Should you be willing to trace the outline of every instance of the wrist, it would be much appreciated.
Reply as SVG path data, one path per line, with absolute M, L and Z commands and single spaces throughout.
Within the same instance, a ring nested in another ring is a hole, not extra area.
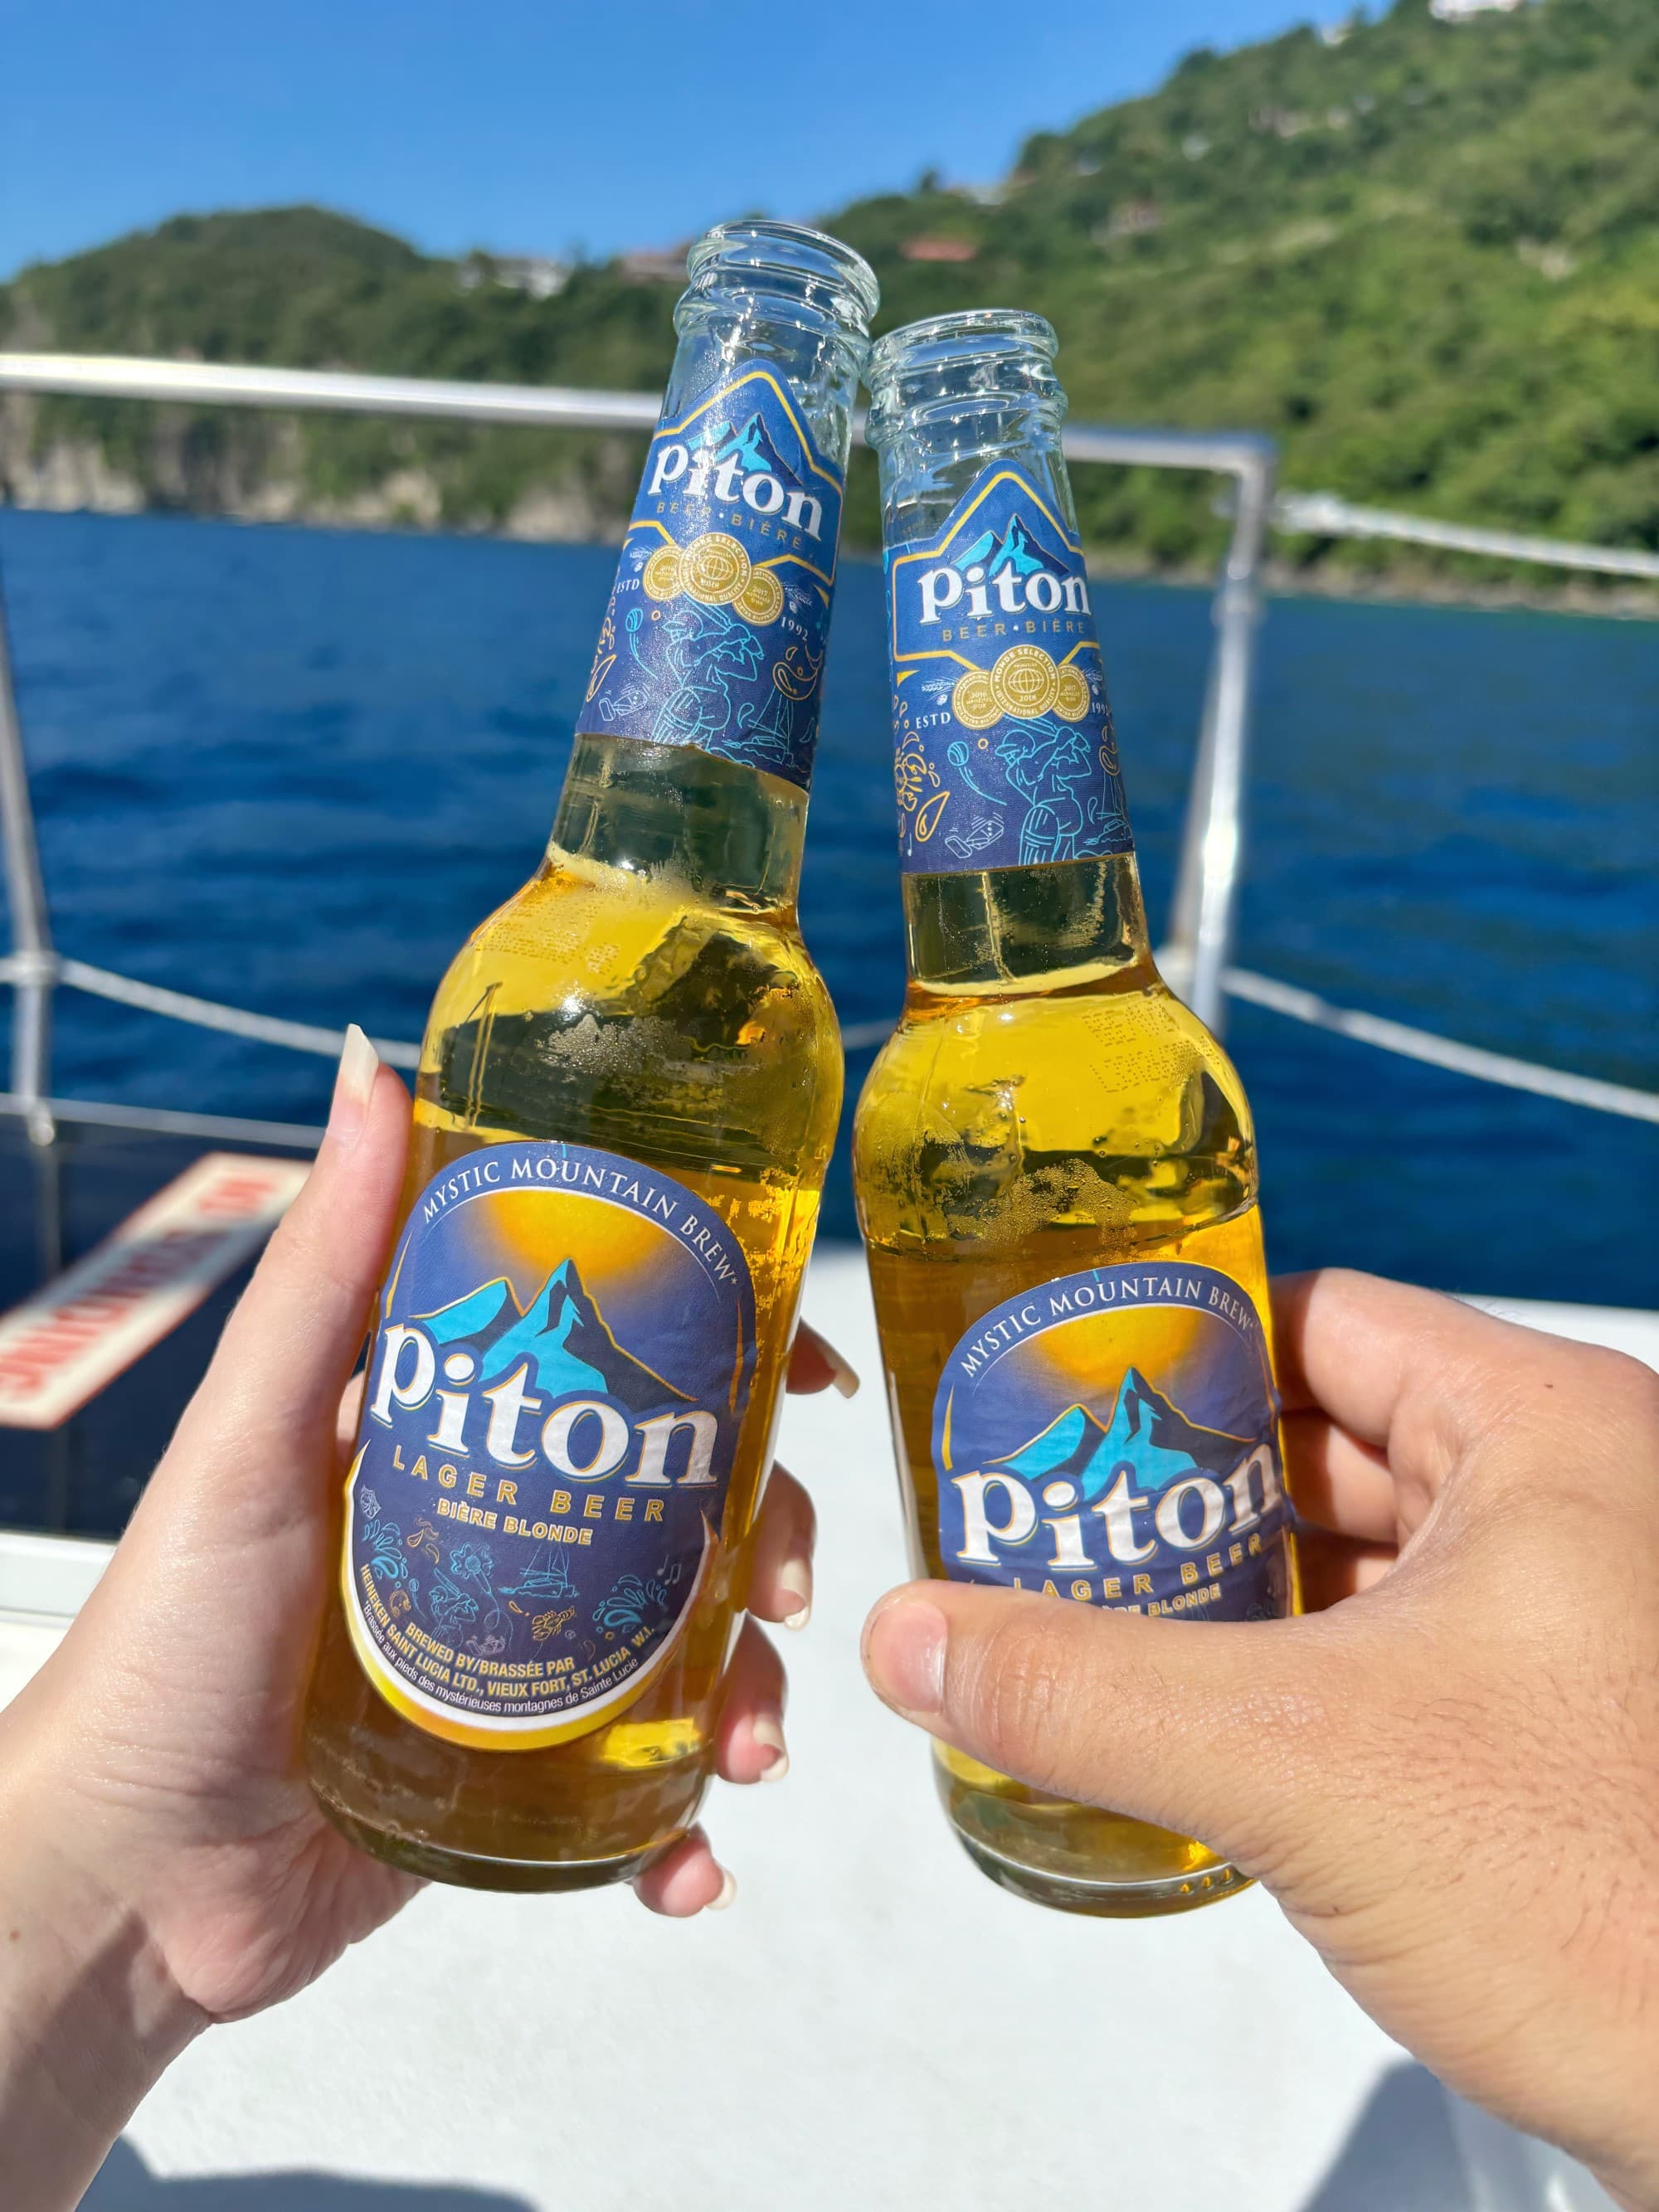
M 74 2206 L 143 2096 L 208 2021 L 179 1990 L 140 1911 L 100 1870 L 75 1834 L 76 1792 L 40 1752 L 20 1712 L 0 1720 L 0 2140 L 7 2144 L 6 2170 L 24 2202 L 46 2212 Z

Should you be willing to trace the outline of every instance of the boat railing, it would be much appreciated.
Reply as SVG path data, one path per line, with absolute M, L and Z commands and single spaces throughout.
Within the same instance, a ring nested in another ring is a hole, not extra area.
M 1347 1008 L 1232 963 L 1263 555 L 1267 529 L 1396 539 L 1611 574 L 1659 580 L 1659 556 L 1479 530 L 1351 505 L 1330 494 L 1276 493 L 1277 447 L 1262 436 L 1071 424 L 1063 435 L 1068 461 L 1197 471 L 1231 479 L 1231 535 L 1212 603 L 1214 636 L 1169 927 L 1158 959 L 1175 988 L 1211 1028 L 1220 1030 L 1230 996 L 1380 1048 L 1493 1083 L 1613 1114 L 1659 1122 L 1659 1095 L 1490 1052 Z M 340 1031 L 229 1006 L 103 969 L 60 954 L 52 941 L 22 739 L 0 603 L 0 824 L 14 951 L 0 961 L 0 981 L 15 993 L 9 1091 L 0 1094 L 0 1113 L 23 1119 L 36 1142 L 51 1144 L 59 1121 L 299 1146 L 314 1143 L 319 1132 L 303 1126 L 53 1097 L 50 1077 L 54 992 L 64 988 L 252 1041 L 333 1057 L 343 1042 Z M 117 357 L 0 352 L 0 392 L 433 418 L 488 423 L 649 433 L 659 420 L 654 395 Z M 843 1026 L 848 1049 L 878 1043 L 891 1025 L 884 1021 Z M 378 1039 L 381 1056 L 398 1066 L 417 1065 L 416 1044 Z

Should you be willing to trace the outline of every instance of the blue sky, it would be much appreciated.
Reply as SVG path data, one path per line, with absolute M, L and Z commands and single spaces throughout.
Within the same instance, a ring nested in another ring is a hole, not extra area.
M 612 249 L 671 241 L 745 208 L 805 216 L 876 188 L 908 184 L 929 165 L 959 180 L 1002 173 L 1024 136 L 1152 86 L 1193 45 L 1241 45 L 1304 20 L 1346 12 L 1332 0 L 1024 0 L 1018 8 L 926 0 L 0 0 L 0 276 L 33 258 L 52 258 L 179 212 L 315 199 L 386 226 L 433 251 Z

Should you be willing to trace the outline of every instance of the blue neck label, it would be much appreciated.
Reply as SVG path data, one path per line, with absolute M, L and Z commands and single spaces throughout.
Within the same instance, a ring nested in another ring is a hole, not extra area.
M 768 369 L 752 368 L 717 386 L 653 437 L 577 725 L 579 732 L 696 747 L 805 787 L 809 786 L 842 518 L 844 477 L 819 452 L 793 394 Z
M 926 872 L 974 871 L 1074 860 L 1132 850 L 1115 742 L 1080 544 L 1022 472 L 999 464 L 981 476 L 935 537 L 889 547 L 886 562 L 901 851 L 905 869 Z
M 1103 1267 L 1052 1279 L 981 1316 L 953 1349 L 937 1386 L 933 1441 L 940 1559 L 948 1578 L 1031 1590 L 1115 1609 L 1231 1622 L 1281 1617 L 1290 1609 L 1287 1515 L 1278 1435 L 1278 1403 L 1262 1322 L 1245 1287 L 1215 1269 L 1166 1260 Z

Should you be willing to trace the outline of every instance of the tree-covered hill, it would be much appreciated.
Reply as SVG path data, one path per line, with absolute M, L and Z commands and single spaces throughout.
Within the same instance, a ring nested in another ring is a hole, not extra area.
M 1651 0 L 1531 0 L 1514 13 L 1443 24 L 1420 0 L 1402 0 L 1380 19 L 1185 59 L 1159 91 L 1032 139 L 993 192 L 952 190 L 935 180 L 823 216 L 872 259 L 884 285 L 883 325 L 975 302 L 1034 306 L 1057 324 L 1074 413 L 1102 420 L 1263 428 L 1283 442 L 1287 483 L 1436 514 L 1629 545 L 1659 548 L 1659 11 Z M 319 209 L 189 217 L 58 264 L 28 269 L 0 291 L 0 343 L 519 380 L 653 387 L 668 361 L 674 285 L 627 261 L 578 268 L 556 297 L 537 298 Z M 0 450 L 0 488 L 15 498 L 217 505 L 247 513 L 335 513 L 568 533 L 612 525 L 629 491 L 633 456 L 620 441 L 314 418 L 302 424 L 55 403 L 24 411 L 12 401 Z M 1178 566 L 1213 547 L 1212 487 L 1163 475 L 1087 471 L 1078 484 L 1090 541 L 1124 559 Z M 1397 560 L 1382 549 L 1294 548 L 1307 562 Z M 849 510 L 867 538 L 875 513 L 867 473 Z

